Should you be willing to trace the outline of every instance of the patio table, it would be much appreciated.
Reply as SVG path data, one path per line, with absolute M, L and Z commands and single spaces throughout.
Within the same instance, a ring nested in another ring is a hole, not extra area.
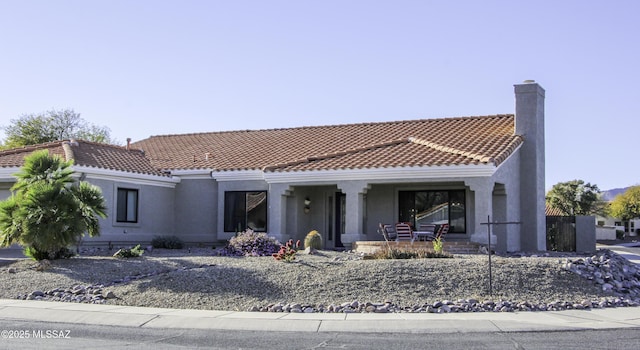
M 433 240 L 435 237 L 435 233 L 432 231 L 413 231 L 414 236 L 416 240 L 423 240 L 423 238 L 428 241 L 429 240 Z

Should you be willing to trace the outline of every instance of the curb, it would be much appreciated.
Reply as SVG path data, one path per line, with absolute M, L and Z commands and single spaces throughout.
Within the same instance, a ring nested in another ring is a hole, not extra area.
M 449 333 L 514 332 L 640 328 L 640 312 L 634 307 L 582 310 L 534 312 L 429 314 L 425 313 L 414 314 L 408 313 L 378 314 L 324 314 L 244 312 L 134 307 L 114 305 L 78 304 L 55 302 L 0 299 L 0 319 L 16 321 L 28 321 L 167 329 L 200 329 L 305 332 L 321 333 L 325 332 L 338 333 L 422 333 L 426 334 Z

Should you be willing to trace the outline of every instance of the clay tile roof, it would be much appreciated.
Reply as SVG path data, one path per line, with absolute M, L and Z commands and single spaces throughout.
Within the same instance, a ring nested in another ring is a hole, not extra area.
M 558 208 L 551 206 L 548 204 L 546 204 L 545 207 L 545 215 L 548 216 L 567 216 L 567 214 L 565 212 Z
M 78 140 L 79 141 L 58 141 L 0 151 L 0 167 L 20 167 L 23 163 L 24 157 L 37 150 L 48 150 L 50 154 L 61 156 L 65 160 L 74 159 L 74 165 L 127 172 L 160 176 L 168 176 L 154 168 L 145 156 L 141 150 L 133 149 L 128 150 L 124 147 Z
M 57 155 L 65 159 L 65 155 L 61 141 L 56 141 L 40 144 L 27 146 L 5 150 L 0 151 L 0 168 L 22 167 L 25 156 L 30 154 L 35 151 L 42 150 L 49 150 L 49 153 L 53 155 Z
M 144 150 L 154 167 L 165 170 L 186 169 L 290 171 L 413 166 L 437 166 L 473 164 L 499 164 L 509 157 L 523 141 L 522 137 L 515 134 L 514 115 L 495 115 L 491 116 L 450 118 L 322 126 L 281 129 L 254 130 L 154 136 L 131 145 Z

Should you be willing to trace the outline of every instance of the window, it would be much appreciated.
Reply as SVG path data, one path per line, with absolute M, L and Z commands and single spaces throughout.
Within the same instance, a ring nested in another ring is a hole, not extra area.
M 138 190 L 134 189 L 118 188 L 117 193 L 117 209 L 116 222 L 138 223 Z
M 399 222 L 409 222 L 414 228 L 418 228 L 422 224 L 450 224 L 449 232 L 458 233 L 462 233 L 466 232 L 466 219 L 465 190 L 438 190 L 436 191 L 399 191 Z
M 255 231 L 266 232 L 267 226 L 267 195 L 266 191 L 245 192 L 241 191 L 235 191 L 233 192 L 225 192 L 224 215 L 224 228 L 225 232 L 238 232 L 243 231 L 249 228 Z

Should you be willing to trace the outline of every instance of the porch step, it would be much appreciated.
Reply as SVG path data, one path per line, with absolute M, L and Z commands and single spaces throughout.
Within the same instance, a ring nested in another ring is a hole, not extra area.
M 445 241 L 443 244 L 443 251 L 452 254 L 478 254 L 481 246 L 481 244 L 467 241 Z M 353 244 L 353 250 L 369 254 L 374 252 L 382 248 L 386 248 L 387 242 L 383 241 L 358 241 Z M 389 242 L 390 247 L 396 249 L 405 249 L 409 250 L 418 249 L 422 249 L 433 250 L 433 246 L 432 242 L 419 241 L 411 242 L 404 241 L 402 242 Z

